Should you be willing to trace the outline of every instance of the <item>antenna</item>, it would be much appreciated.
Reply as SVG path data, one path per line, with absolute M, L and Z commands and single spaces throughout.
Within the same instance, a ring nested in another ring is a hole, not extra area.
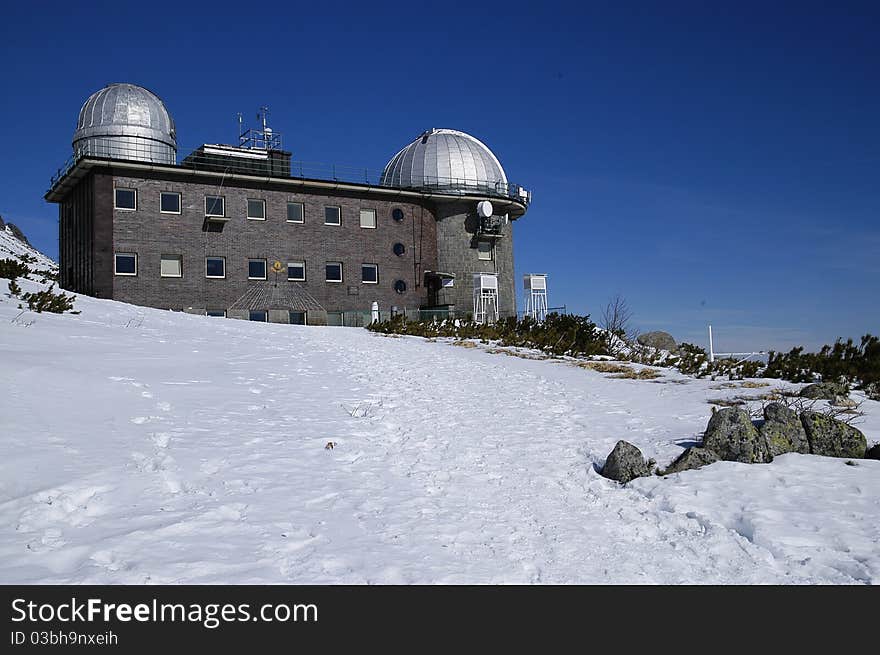
M 238 119 L 238 129 L 240 145 L 242 145 L 242 141 L 244 133 L 243 130 L 243 126 L 242 113 L 239 111 L 237 115 Z

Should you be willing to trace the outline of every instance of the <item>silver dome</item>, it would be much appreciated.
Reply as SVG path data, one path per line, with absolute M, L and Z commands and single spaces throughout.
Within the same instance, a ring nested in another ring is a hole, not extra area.
M 466 133 L 450 129 L 433 129 L 425 132 L 395 155 L 384 169 L 380 183 L 385 186 L 408 188 L 448 190 L 456 192 L 485 192 L 494 195 L 508 195 L 507 178 L 499 161 L 486 145 Z
M 136 85 L 124 83 L 113 83 L 91 95 L 84 104 L 80 112 L 76 131 L 73 138 L 74 156 L 90 156 L 171 164 L 176 163 L 177 144 L 174 122 L 161 99 L 149 90 Z

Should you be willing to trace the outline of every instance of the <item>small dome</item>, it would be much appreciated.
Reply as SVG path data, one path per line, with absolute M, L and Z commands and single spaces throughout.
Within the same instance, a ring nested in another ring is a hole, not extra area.
M 380 183 L 385 186 L 408 188 L 482 192 L 494 195 L 508 195 L 507 178 L 499 161 L 486 145 L 466 133 L 450 129 L 432 129 L 425 132 L 395 155 L 385 167 Z
M 73 146 L 76 156 L 91 156 L 174 164 L 176 160 L 176 136 L 174 122 L 161 99 L 149 90 L 136 85 L 124 83 L 113 83 L 91 95 L 84 104 L 80 112 L 76 131 L 73 138 Z

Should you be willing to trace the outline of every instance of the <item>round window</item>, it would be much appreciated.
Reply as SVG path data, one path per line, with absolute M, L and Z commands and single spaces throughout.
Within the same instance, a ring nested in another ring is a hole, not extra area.
M 398 256 L 402 256 L 405 252 L 405 248 L 404 244 L 398 242 L 394 244 L 393 249 L 394 254 Z
M 400 222 L 404 219 L 404 214 L 403 210 L 399 208 L 395 208 L 392 212 L 392 217 L 395 221 Z
M 397 280 L 394 284 L 394 289 L 398 294 L 402 294 L 406 292 L 407 286 L 405 281 L 401 280 Z

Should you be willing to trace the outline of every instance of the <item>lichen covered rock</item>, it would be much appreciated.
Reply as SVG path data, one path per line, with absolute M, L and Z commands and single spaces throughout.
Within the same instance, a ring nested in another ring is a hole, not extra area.
M 772 455 L 765 439 L 759 432 L 752 422 L 747 412 L 740 408 L 733 407 L 720 410 L 714 413 L 709 422 L 703 440 L 703 446 L 715 452 L 722 460 L 749 463 L 762 463 L 772 461 Z
M 718 455 L 713 451 L 709 449 L 700 447 L 690 447 L 683 452 L 674 462 L 661 473 L 663 475 L 668 475 L 688 470 L 694 470 L 713 463 L 719 461 Z
M 805 454 L 810 452 L 809 444 L 804 427 L 797 413 L 781 403 L 774 402 L 767 405 L 764 409 L 764 422 L 759 429 L 759 435 L 766 441 L 771 455 L 775 456 L 790 452 L 796 452 Z
M 621 440 L 616 445 L 606 460 L 602 473 L 604 477 L 624 483 L 628 482 L 636 478 L 650 475 L 650 469 L 640 450 L 631 443 Z
M 809 385 L 800 390 L 799 396 L 808 399 L 835 401 L 845 398 L 849 395 L 849 390 L 846 384 L 834 382 L 822 382 Z
M 862 458 L 866 455 L 867 441 L 865 435 L 855 428 L 841 421 L 817 412 L 806 411 L 801 413 L 800 417 L 808 439 L 811 453 L 831 457 Z
M 637 337 L 637 342 L 641 345 L 663 350 L 674 351 L 677 349 L 677 344 L 674 338 L 669 333 L 661 331 L 655 331 L 642 334 Z

